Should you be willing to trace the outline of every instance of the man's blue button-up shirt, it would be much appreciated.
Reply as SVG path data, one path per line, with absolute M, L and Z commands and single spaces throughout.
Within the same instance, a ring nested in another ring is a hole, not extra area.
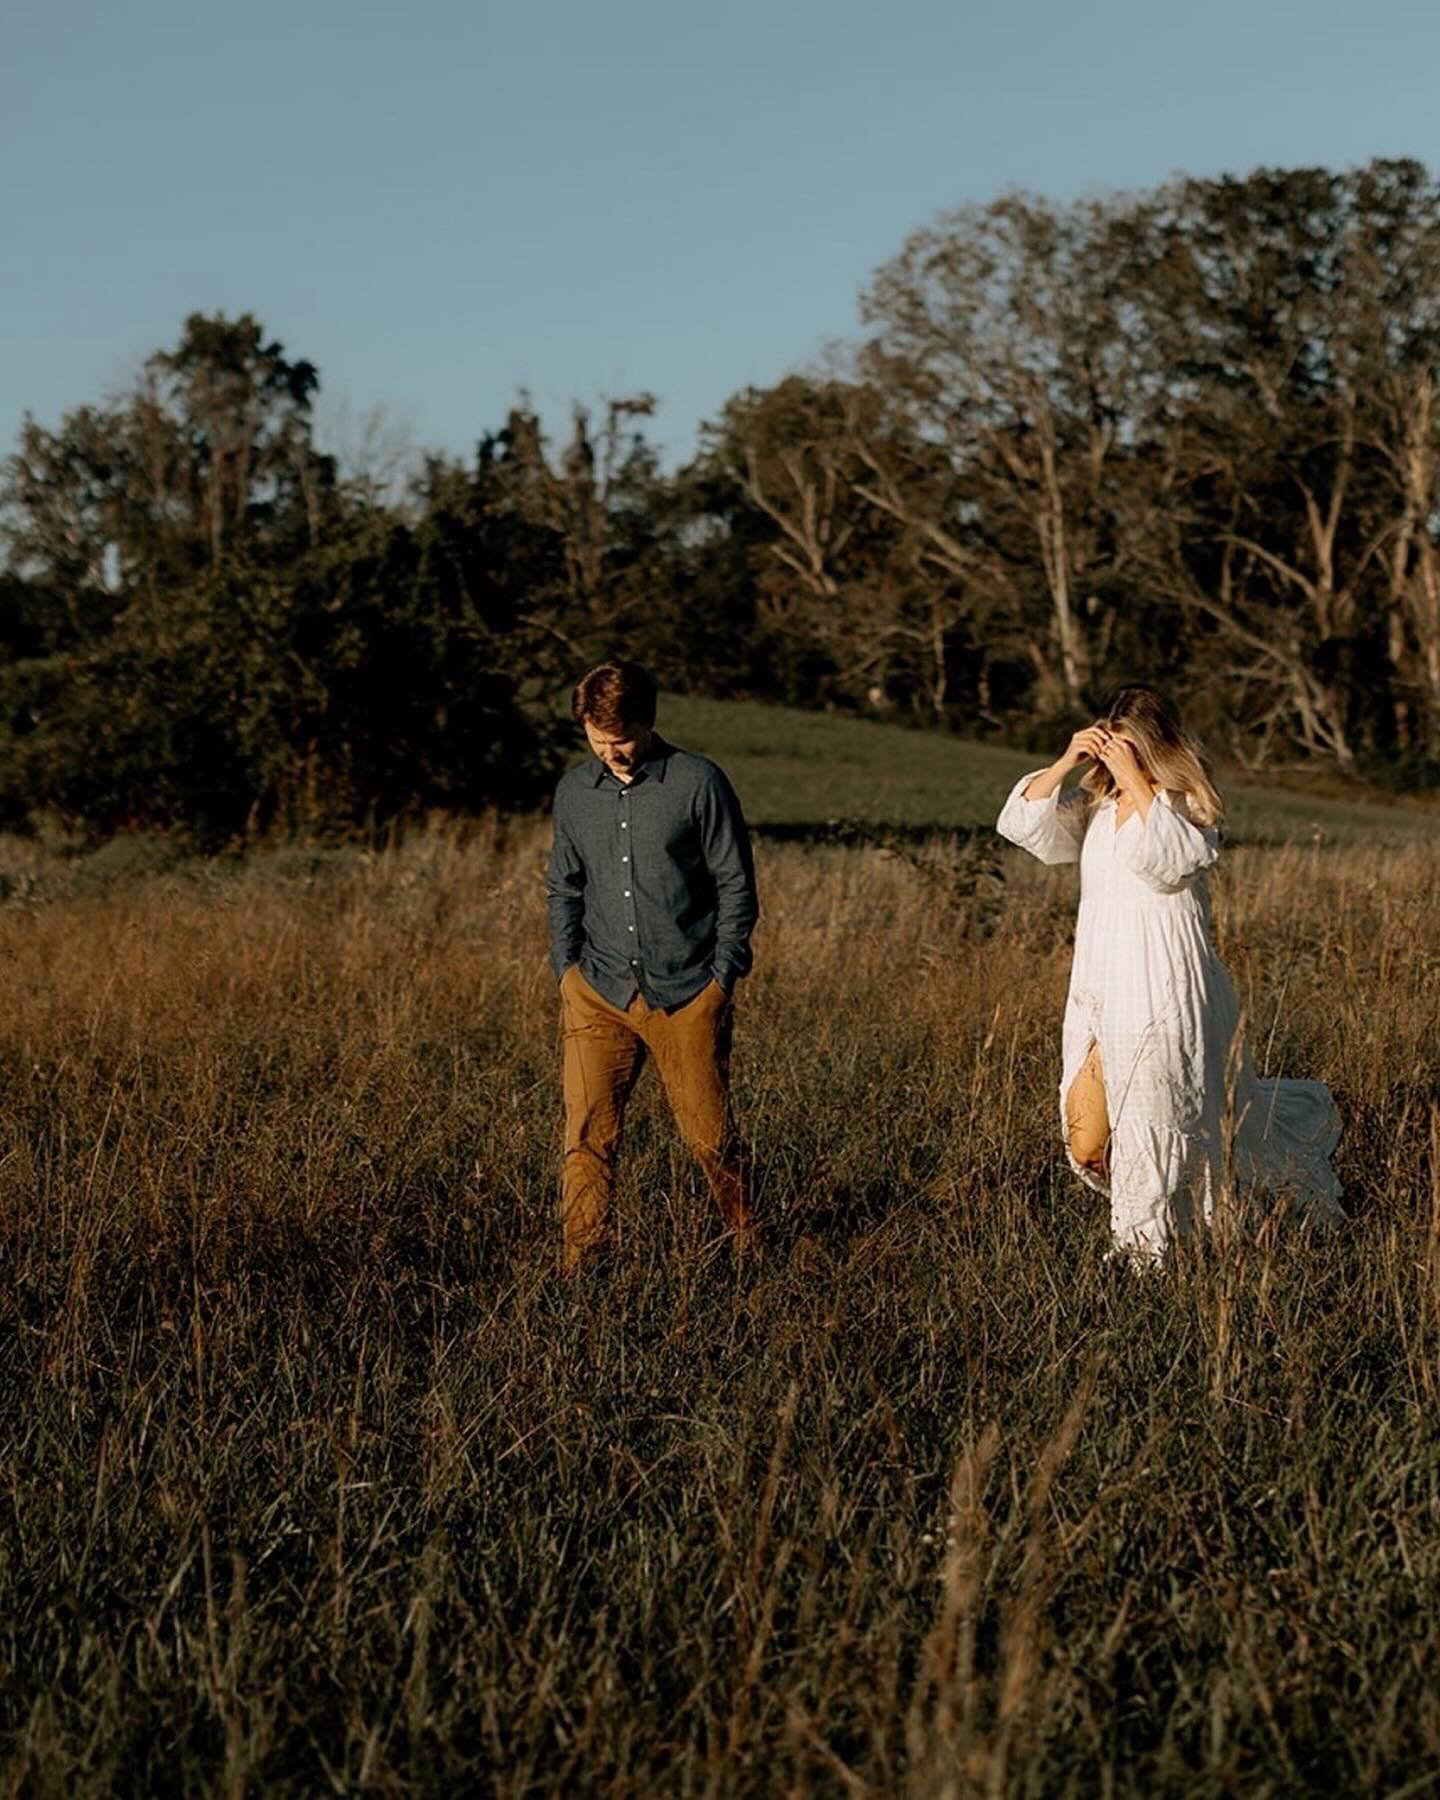
M 737 797 L 721 770 L 705 757 L 673 747 L 657 736 L 628 784 L 621 783 L 593 756 L 567 773 L 557 787 L 554 808 L 554 843 L 546 883 L 553 966 L 558 979 L 574 963 L 596 992 L 623 1010 L 639 992 L 649 1004 L 669 1009 L 683 1005 L 714 979 L 729 993 L 751 966 L 750 938 L 759 913 L 749 836 Z

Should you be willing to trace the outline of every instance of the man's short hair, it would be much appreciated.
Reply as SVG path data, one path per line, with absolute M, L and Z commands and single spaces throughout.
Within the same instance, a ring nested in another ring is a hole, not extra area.
M 657 705 L 657 688 L 653 677 L 639 665 L 625 661 L 610 661 L 591 668 L 576 684 L 572 700 L 572 714 L 577 721 L 590 723 L 603 731 L 614 731 L 625 726 L 652 728 L 655 722 Z

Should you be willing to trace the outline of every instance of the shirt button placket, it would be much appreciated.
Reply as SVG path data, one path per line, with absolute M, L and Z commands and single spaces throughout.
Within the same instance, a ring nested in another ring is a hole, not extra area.
M 623 889 L 627 927 L 627 934 L 638 938 L 636 910 L 634 905 L 633 884 Z M 631 789 L 627 786 L 621 788 L 619 797 L 622 815 L 620 826 L 622 832 L 628 833 L 628 802 Z M 621 854 L 621 862 L 625 872 L 621 879 L 629 880 L 630 854 L 628 849 Z M 639 967 L 639 954 L 630 956 L 630 966 L 636 971 Z M 638 952 L 638 941 L 632 948 Z M 621 841 L 629 844 L 628 836 Z

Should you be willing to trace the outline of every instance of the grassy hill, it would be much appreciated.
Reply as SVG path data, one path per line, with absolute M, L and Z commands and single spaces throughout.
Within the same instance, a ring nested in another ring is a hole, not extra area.
M 992 825 L 1008 787 L 1022 774 L 1046 760 L 1042 756 L 878 722 L 749 703 L 667 695 L 662 709 L 661 727 L 673 741 L 717 758 L 733 779 L 753 825 L 803 827 L 844 819 L 910 827 L 960 828 Z M 1295 790 L 1226 783 L 1231 839 L 1244 842 L 1440 843 L 1440 814 L 1376 799 L 1326 799 Z

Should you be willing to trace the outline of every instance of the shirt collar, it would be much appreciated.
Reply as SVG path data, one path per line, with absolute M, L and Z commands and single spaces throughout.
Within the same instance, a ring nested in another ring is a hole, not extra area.
M 637 767 L 630 786 L 642 777 L 656 780 L 663 783 L 673 747 L 656 733 L 652 737 L 651 746 L 644 761 Z M 607 777 L 614 780 L 606 766 L 592 754 L 591 785 L 598 788 Z

